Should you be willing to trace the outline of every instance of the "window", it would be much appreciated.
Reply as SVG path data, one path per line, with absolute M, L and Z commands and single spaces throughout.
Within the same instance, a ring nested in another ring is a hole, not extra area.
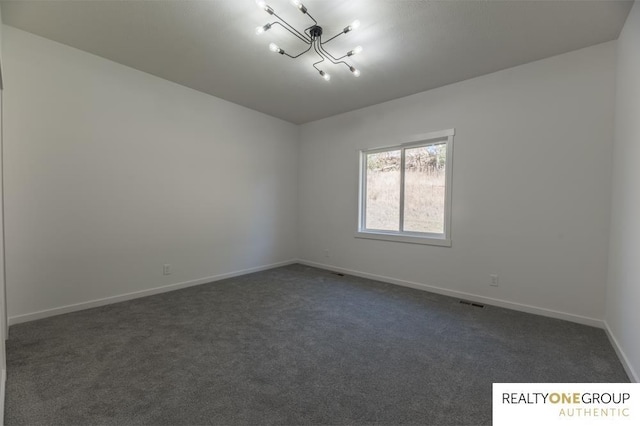
M 445 246 L 451 246 L 450 229 L 451 197 L 451 171 L 454 129 L 416 136 L 406 143 L 400 145 L 360 152 L 360 184 L 359 223 L 356 237 Z

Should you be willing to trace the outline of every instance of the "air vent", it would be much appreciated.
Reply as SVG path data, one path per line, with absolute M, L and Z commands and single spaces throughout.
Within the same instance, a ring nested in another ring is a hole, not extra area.
M 484 308 L 484 305 L 470 301 L 464 300 L 460 300 L 459 303 L 462 304 L 470 306 L 472 306 L 480 308 Z

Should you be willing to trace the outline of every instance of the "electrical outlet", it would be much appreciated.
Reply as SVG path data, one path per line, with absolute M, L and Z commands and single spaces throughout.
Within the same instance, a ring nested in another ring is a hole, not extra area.
M 163 275 L 170 275 L 172 273 L 171 264 L 164 264 L 163 267 Z
M 330 253 L 329 249 L 325 249 L 324 252 L 325 259 L 326 258 L 330 258 L 331 256 L 330 257 Z
M 490 286 L 497 287 L 498 287 L 498 275 L 496 274 L 491 274 L 490 277 Z

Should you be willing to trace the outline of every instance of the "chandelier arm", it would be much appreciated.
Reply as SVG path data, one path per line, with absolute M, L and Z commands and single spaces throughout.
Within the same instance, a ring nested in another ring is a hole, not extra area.
M 320 39 L 319 48 L 328 59 L 334 64 L 339 64 L 343 63 L 344 64 L 349 68 L 353 67 L 345 61 L 341 60 L 342 59 L 348 56 L 349 55 L 344 55 L 343 57 L 337 58 L 334 57 L 322 46 L 323 44 L 320 37 Z
M 319 48 L 322 52 L 331 62 L 335 64 L 339 63 L 337 58 L 333 57 L 322 45 L 321 37 L 320 37 L 318 45 Z
M 274 12 L 273 15 L 277 17 L 284 25 L 280 24 L 284 27 L 287 28 L 290 32 L 294 33 L 307 43 L 310 43 L 310 39 L 308 39 L 294 27 Z
M 312 64 L 314 68 L 318 71 L 321 71 L 316 65 L 324 61 L 324 57 L 321 61 L 316 62 L 313 64 Z
M 345 66 L 351 70 L 351 68 L 355 68 L 353 66 L 349 64 L 345 61 L 339 61 L 338 64 L 343 63 L 341 64 L 345 64 Z
M 350 51 L 346 54 L 336 59 L 337 60 L 341 60 L 348 57 L 352 56 L 362 51 L 362 50 L 361 46 L 357 46 L 357 47 Z
M 314 68 L 315 68 L 320 71 L 315 65 L 325 61 L 325 56 L 318 50 L 317 45 L 316 47 L 317 42 L 314 42 L 313 45 L 314 51 L 320 56 L 321 60 L 313 64 Z
M 308 48 L 300 53 L 294 56 L 293 56 L 289 54 L 285 51 L 284 54 L 285 55 L 293 59 L 297 58 L 306 53 L 311 49 L 312 45 L 310 44 Z
M 277 21 L 275 21 L 270 25 L 279 25 L 283 28 L 288 31 L 299 39 L 307 44 L 310 44 L 310 42 L 307 38 L 301 37 L 297 31 L 293 31 L 286 26 L 281 23 Z
M 325 44 L 342 35 L 346 33 L 343 31 L 339 33 L 334 36 L 323 42 L 321 43 L 324 44 Z
M 326 50 L 322 49 L 320 51 L 322 55 L 334 64 L 347 63 L 343 61 L 338 61 L 333 58 Z
M 349 68 L 352 66 L 345 61 L 335 61 L 330 58 L 329 59 L 332 63 L 337 65 L 342 64 L 343 64 Z
M 326 56 L 327 51 L 321 50 L 319 52 L 314 43 L 314 49 L 316 52 L 321 58 L 321 60 L 313 64 L 314 68 L 319 71 L 320 71 L 316 66 L 316 64 L 318 64 L 322 62 L 326 59 L 337 65 L 342 64 L 343 64 L 352 71 L 352 66 L 345 61 L 334 61 L 330 58 Z M 320 45 L 319 41 L 317 44 Z
M 330 60 L 333 64 L 340 65 L 338 64 L 343 64 L 352 71 L 354 67 L 342 59 L 350 55 L 345 55 L 339 58 L 336 58 L 327 51 L 323 46 L 324 43 L 321 41 L 321 37 L 319 37 L 318 44 L 319 48 L 326 58 Z
M 348 63 L 344 61 L 340 61 L 333 57 L 327 50 L 322 47 L 322 44 L 319 37 L 316 43 L 317 48 L 316 52 L 320 55 L 336 65 L 343 63 L 344 64 L 348 67 L 351 67 Z
M 306 15 L 312 20 L 314 21 L 314 25 L 317 25 L 318 23 L 315 18 L 308 13 L 308 11 L 304 14 Z
M 305 35 L 307 35 L 311 40 L 312 38 L 311 36 L 310 33 L 307 32 L 316 26 L 317 25 L 313 25 L 311 26 L 310 26 L 304 30 Z

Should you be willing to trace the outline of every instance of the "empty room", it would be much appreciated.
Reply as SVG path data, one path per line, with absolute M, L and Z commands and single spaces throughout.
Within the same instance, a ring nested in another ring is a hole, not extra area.
M 1 110 L 0 309 L 0 418 L 8 425 L 379 425 L 638 424 L 640 410 L 640 167 L 640 4 L 619 0 L 449 0 L 79 0 L 1 0 L 0 63 Z

